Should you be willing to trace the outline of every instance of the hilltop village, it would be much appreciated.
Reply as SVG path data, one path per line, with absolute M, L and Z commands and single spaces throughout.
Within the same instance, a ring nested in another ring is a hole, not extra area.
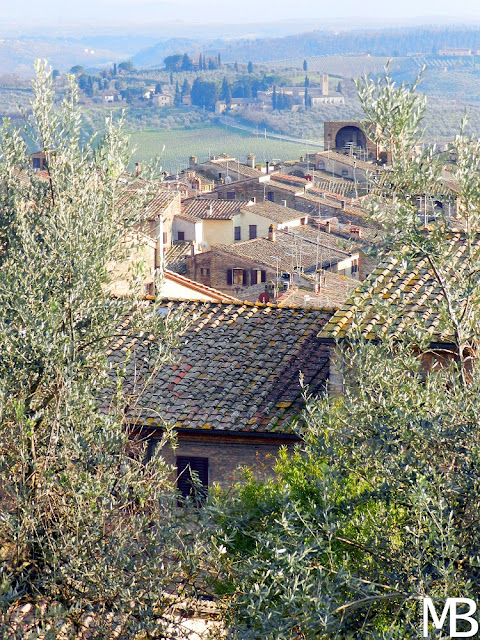
M 479 415 L 480 237 L 480 144 L 474 119 L 453 138 L 454 115 L 442 126 L 443 105 L 418 92 L 418 63 L 426 57 L 441 65 L 426 75 L 427 90 L 477 75 L 480 56 L 465 35 L 424 50 L 410 44 L 390 75 L 382 57 L 361 53 L 314 60 L 303 48 L 296 62 L 246 62 L 262 41 L 251 42 L 239 65 L 230 49 L 190 48 L 182 43 L 163 51 L 164 67 L 135 69 L 131 60 L 106 69 L 76 65 L 66 74 L 37 59 L 33 85 L 0 92 L 5 104 L 22 95 L 24 124 L 3 118 L 0 159 L 0 339 L 1 343 L 0 536 L 2 591 L 0 627 L 9 637 L 120 638 L 315 640 L 322 638 L 415 638 L 447 623 L 448 602 L 478 602 L 480 447 Z M 465 629 L 472 617 L 449 608 Z
M 269 472 L 279 445 L 293 445 L 298 439 L 293 426 L 303 407 L 302 383 L 313 393 L 341 393 L 341 377 L 331 351 L 332 337 L 319 338 L 322 327 L 331 326 L 336 312 L 341 312 L 357 287 L 378 267 L 377 253 L 384 243 L 384 234 L 366 214 L 368 203 L 388 168 L 387 156 L 369 139 L 359 122 L 325 122 L 325 150 L 292 161 L 259 165 L 252 153 L 245 162 L 225 154 L 202 159 L 192 156 L 188 166 L 177 176 L 166 175 L 161 183 L 143 179 L 139 162 L 134 175 L 124 175 L 124 205 L 137 191 L 146 194 L 143 221 L 135 236 L 124 238 L 131 251 L 129 262 L 111 264 L 113 295 L 130 294 L 129 271 L 132 262 L 144 259 L 143 292 L 144 299 L 163 299 L 166 316 L 178 310 L 188 320 L 177 355 L 179 363 L 164 369 L 161 377 L 143 384 L 147 372 L 143 368 L 145 346 L 120 343 L 112 348 L 111 358 L 119 363 L 131 349 L 135 352 L 134 386 L 145 388 L 130 422 L 148 434 L 154 447 L 167 421 L 178 431 L 179 445 L 169 461 L 177 466 L 183 494 L 188 495 L 192 488 L 184 469 L 195 470 L 206 488 L 216 481 L 226 486 L 233 481 L 237 468 L 249 464 L 261 475 Z M 427 221 L 439 208 L 448 207 L 449 215 L 456 218 L 455 185 L 445 174 L 445 200 L 418 196 L 418 212 Z M 32 154 L 32 168 L 42 178 L 48 160 L 43 152 Z

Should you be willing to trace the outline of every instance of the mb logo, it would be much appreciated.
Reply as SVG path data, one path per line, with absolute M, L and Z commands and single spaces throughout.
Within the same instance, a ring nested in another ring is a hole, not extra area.
M 468 638 L 473 637 L 477 634 L 479 627 L 478 622 L 472 617 L 475 612 L 477 607 L 475 602 L 471 599 L 467 598 L 448 598 L 439 618 L 434 604 L 431 598 L 423 598 L 423 636 L 428 639 L 429 635 L 428 629 L 430 619 L 435 629 L 440 630 L 448 624 L 449 630 L 449 634 L 451 638 Z M 463 621 L 462 625 L 457 624 L 461 621 Z M 468 611 L 464 612 L 466 607 L 468 607 Z M 462 631 L 458 630 L 459 627 L 463 629 Z

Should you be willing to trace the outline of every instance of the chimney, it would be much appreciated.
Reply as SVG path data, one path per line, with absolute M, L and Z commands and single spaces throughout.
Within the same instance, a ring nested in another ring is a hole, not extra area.
M 249 166 L 251 168 L 255 168 L 255 155 L 251 154 L 249 154 L 247 158 L 247 166 Z
M 344 210 L 345 210 L 346 202 L 346 201 L 342 199 L 341 202 L 341 209 Z
M 268 239 L 273 242 L 277 241 L 276 240 L 276 230 L 273 224 L 272 223 L 269 227 L 268 234 Z
M 137 178 L 140 174 L 142 169 L 142 164 L 140 162 L 137 162 L 135 163 L 136 173 Z
M 363 281 L 364 280 L 366 276 L 364 270 L 364 260 L 363 253 L 359 251 L 358 260 L 358 277 L 359 281 Z
M 195 156 L 190 156 L 189 161 L 189 165 L 190 167 L 194 167 L 197 163 L 198 162 L 198 158 Z
M 208 213 L 211 217 L 213 214 L 213 206 L 210 202 L 208 209 Z
M 270 165 L 269 161 L 266 161 L 266 174 L 269 174 L 269 163 Z
M 353 238 L 361 239 L 361 229 L 357 226 L 351 226 L 350 229 L 350 236 Z
M 284 207 L 287 207 L 287 201 L 288 200 L 284 199 L 282 201 Z

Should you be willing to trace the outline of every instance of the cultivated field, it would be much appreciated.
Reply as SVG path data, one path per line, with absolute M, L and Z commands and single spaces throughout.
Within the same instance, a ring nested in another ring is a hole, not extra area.
M 263 137 L 263 133 L 258 136 L 224 127 L 212 125 L 191 129 L 176 129 L 157 131 L 149 130 L 131 133 L 131 140 L 132 148 L 136 148 L 132 154 L 131 169 L 136 161 L 145 162 L 161 155 L 161 164 L 164 170 L 175 173 L 188 166 L 189 156 L 194 155 L 201 161 L 206 160 L 210 154 L 215 155 L 226 153 L 244 162 L 249 153 L 255 154 L 258 163 L 262 163 L 276 159 L 295 159 L 305 154 L 307 150 L 306 146 L 302 144 L 282 141 Z
M 325 55 L 323 56 L 307 57 L 309 74 L 314 73 L 328 73 L 335 76 L 346 78 L 354 78 L 365 75 L 382 73 L 389 59 L 386 57 L 365 56 Z M 302 69 L 303 58 L 296 58 L 294 59 L 286 59 L 269 63 L 271 67 L 275 69 L 282 68 L 289 68 Z M 401 58 L 392 59 L 390 68 L 392 73 L 411 65 L 409 60 Z

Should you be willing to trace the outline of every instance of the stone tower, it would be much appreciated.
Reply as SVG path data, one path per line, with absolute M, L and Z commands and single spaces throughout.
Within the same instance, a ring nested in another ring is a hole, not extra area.
M 328 74 L 323 74 L 322 77 L 322 95 L 324 96 L 328 96 L 329 94 L 329 78 Z

